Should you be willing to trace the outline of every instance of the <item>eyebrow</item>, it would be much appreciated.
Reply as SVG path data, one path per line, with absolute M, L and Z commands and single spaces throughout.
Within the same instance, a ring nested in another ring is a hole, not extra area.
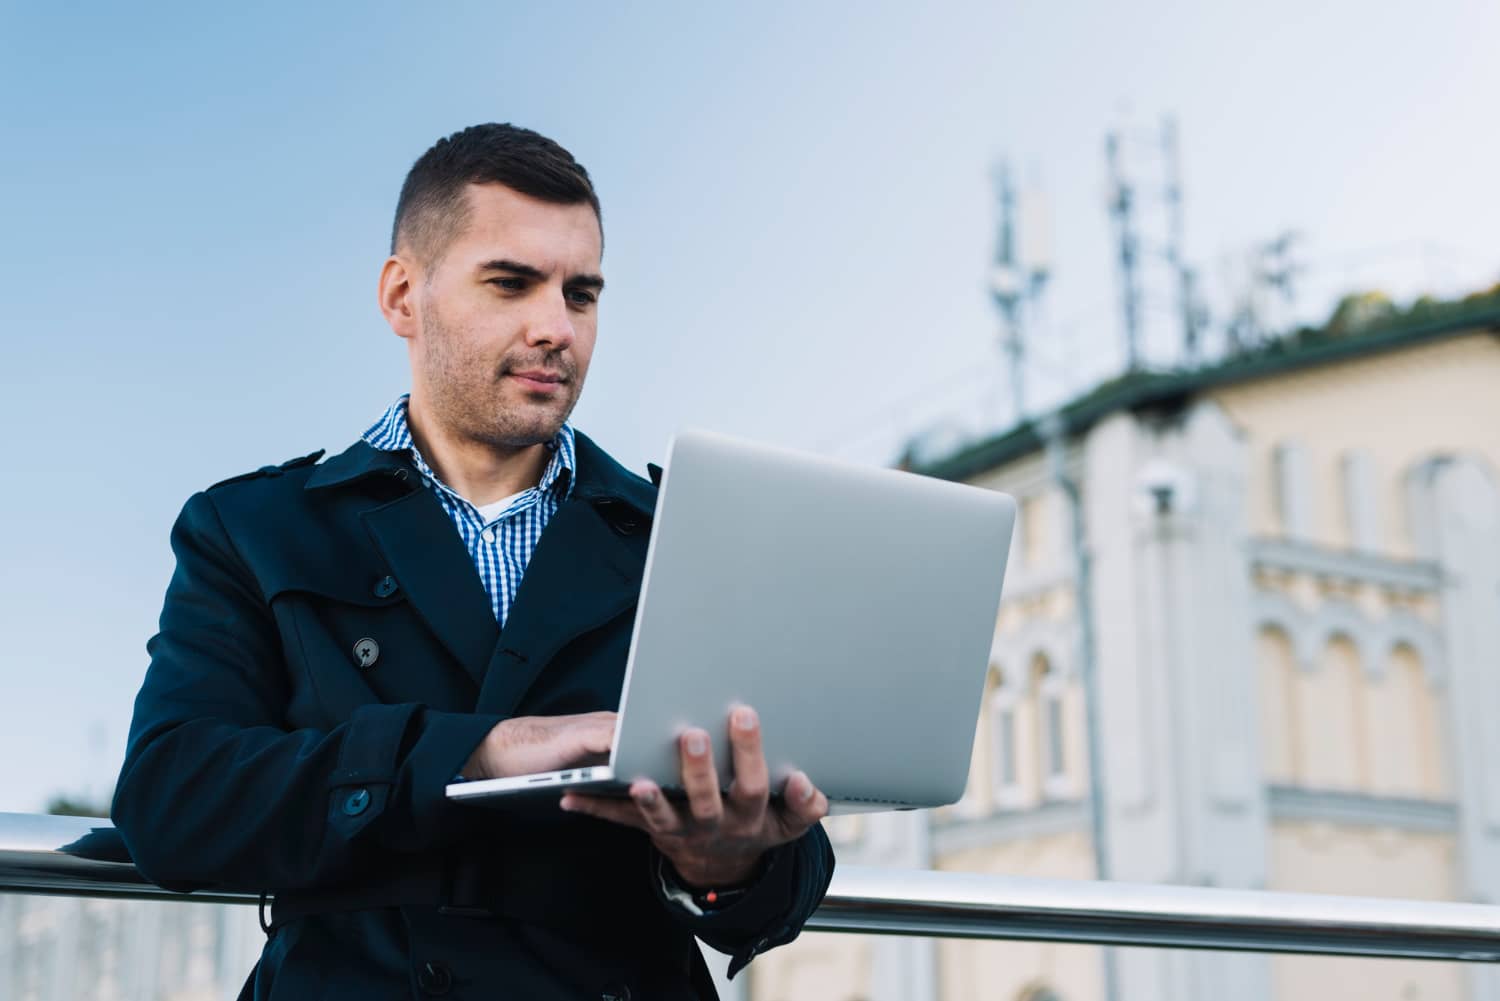
M 506 259 L 497 259 L 482 263 L 479 267 L 480 272 L 493 271 L 501 271 L 535 280 L 545 280 L 546 274 L 532 265 Z M 564 283 L 566 288 L 587 288 L 602 292 L 605 285 L 603 277 L 597 274 L 588 273 L 573 276 Z

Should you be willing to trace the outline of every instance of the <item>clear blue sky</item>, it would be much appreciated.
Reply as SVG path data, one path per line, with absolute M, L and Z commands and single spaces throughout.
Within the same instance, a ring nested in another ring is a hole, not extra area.
M 1118 352 L 1101 137 L 1114 123 L 1180 117 L 1188 208 L 1187 250 L 1211 276 L 1247 245 L 1293 227 L 1308 235 L 1303 315 L 1320 316 L 1347 283 L 1378 284 L 1404 296 L 1500 279 L 1500 137 L 1492 126 L 1500 72 L 1484 41 L 1500 37 L 1500 7 L 1488 2 L 1393 5 L 1270 1 L 1253 5 L 1141 4 L 801 5 L 573 4 L 6 4 L 0 16 L 0 213 L 6 223 L 0 266 L 9 293 L 0 324 L 0 385 L 8 404 L 8 468 L 0 477 L 0 810 L 37 810 L 52 791 L 102 792 L 113 778 L 171 562 L 166 532 L 186 496 L 219 478 L 318 448 L 342 449 L 405 385 L 405 356 L 375 309 L 374 290 L 396 192 L 407 167 L 435 138 L 475 121 L 515 121 L 554 136 L 590 167 L 603 197 L 608 242 L 599 347 L 576 422 L 636 469 L 658 456 L 673 429 L 692 424 L 879 462 L 894 442 L 985 387 L 998 369 L 984 285 L 993 225 L 988 165 L 1003 152 L 1051 196 L 1055 274 L 1035 391 L 1053 396 L 1110 370 Z

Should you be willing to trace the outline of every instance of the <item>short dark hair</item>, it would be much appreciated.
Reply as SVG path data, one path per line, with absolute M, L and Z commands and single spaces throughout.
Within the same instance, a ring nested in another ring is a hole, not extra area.
M 507 124 L 490 123 L 471 126 L 439 140 L 415 162 L 404 181 L 398 201 L 391 235 L 391 254 L 405 241 L 425 263 L 439 258 L 449 242 L 467 223 L 466 185 L 473 183 L 498 183 L 535 198 L 559 204 L 589 203 L 603 226 L 600 204 L 586 169 L 560 144 L 531 130 Z

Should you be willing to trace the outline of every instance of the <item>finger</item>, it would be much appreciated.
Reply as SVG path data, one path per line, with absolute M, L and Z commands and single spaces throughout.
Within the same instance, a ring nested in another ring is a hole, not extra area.
M 769 780 L 758 717 L 750 706 L 738 706 L 730 714 L 730 738 L 734 776 L 729 792 L 729 806 L 739 818 L 757 828 L 767 803 L 769 794 Z
M 594 817 L 599 819 L 645 831 L 649 830 L 647 821 L 633 800 L 622 801 L 610 798 L 585 796 L 571 793 L 563 795 L 559 806 L 565 811 Z
M 789 777 L 783 791 L 782 821 L 790 835 L 798 836 L 828 814 L 828 802 L 825 796 L 804 772 L 798 771 Z
M 696 824 L 707 827 L 716 827 L 722 819 L 723 803 L 707 732 L 698 727 L 685 731 L 680 740 L 680 754 L 683 783 L 689 802 L 689 810 Z
M 646 824 L 646 830 L 654 834 L 672 834 L 679 833 L 685 825 L 677 810 L 655 783 L 648 780 L 639 780 L 630 787 L 630 795 Z

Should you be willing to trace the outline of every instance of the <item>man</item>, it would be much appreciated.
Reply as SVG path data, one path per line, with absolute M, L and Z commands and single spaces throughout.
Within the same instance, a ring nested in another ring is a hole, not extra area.
M 441 140 L 415 163 L 404 184 L 378 294 L 383 315 L 410 352 L 412 389 L 345 452 L 318 464 L 321 452 L 226 481 L 189 499 L 171 534 L 177 561 L 140 693 L 112 815 L 142 873 L 165 887 L 250 889 L 273 898 L 263 955 L 242 998 L 711 998 L 714 992 L 692 936 L 733 955 L 731 976 L 759 952 L 795 937 L 826 891 L 834 860 L 819 823 L 828 803 L 805 774 L 794 775 L 773 804 L 754 709 L 738 706 L 729 725 L 735 781 L 719 790 L 706 729 L 682 735 L 683 805 L 640 780 L 625 799 L 525 797 L 486 808 L 448 803 L 443 787 L 453 780 L 524 774 L 598 760 L 610 747 L 656 491 L 566 423 L 584 383 L 596 335 L 603 235 L 598 202 L 586 171 L 552 140 L 508 125 L 481 125 Z

